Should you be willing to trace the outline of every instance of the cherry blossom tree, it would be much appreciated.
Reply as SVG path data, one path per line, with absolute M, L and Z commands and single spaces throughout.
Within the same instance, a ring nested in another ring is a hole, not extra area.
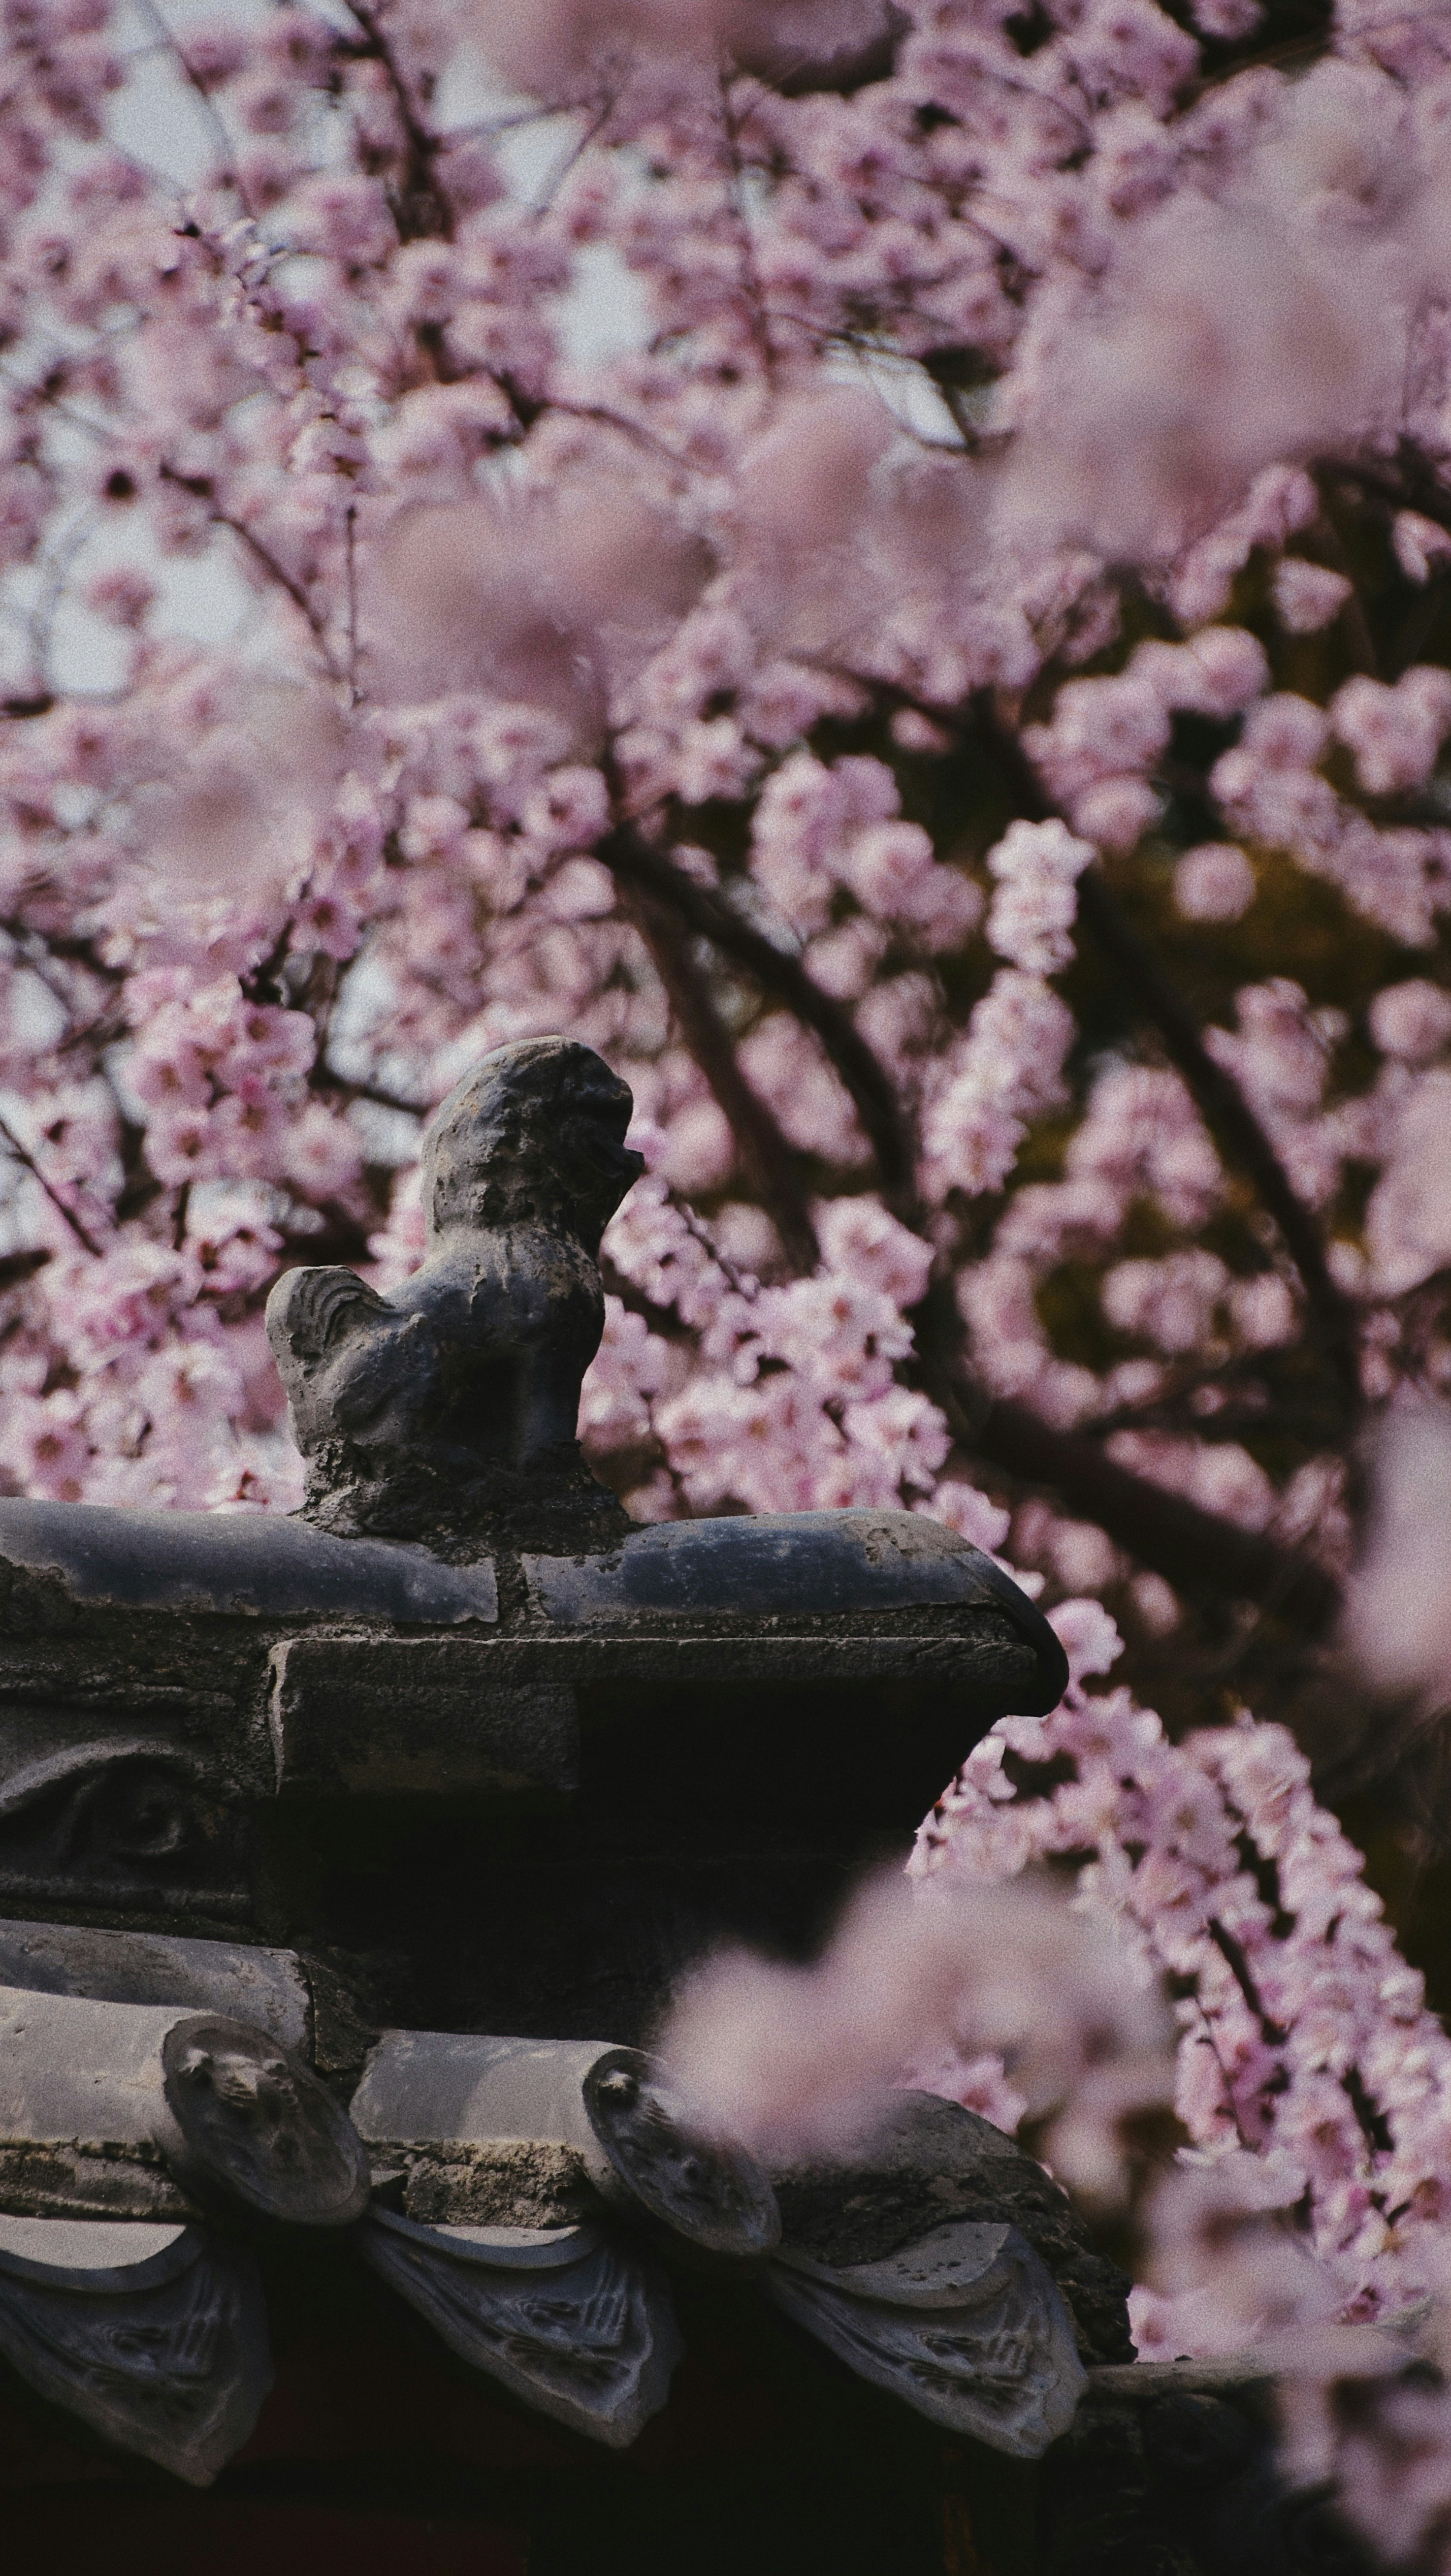
M 1277 2157 L 1312 2190 L 1317 2238 L 1357 2315 L 1402 2299 L 1451 2184 L 1451 2074 L 1438 2032 L 1281 1720 L 1309 1720 L 1366 1515 L 1367 1442 L 1386 1418 L 1437 1441 L 1451 1373 L 1451 793 L 1451 10 L 1313 0 L 285 0 L 207 15 L 153 0 L 8 0 L 0 113 L 2 630 L 0 1468 L 18 1492 L 122 1504 L 290 1509 L 301 1487 L 259 1318 L 286 1262 L 349 1261 L 386 1288 L 421 1252 L 414 1162 L 421 1119 L 488 1045 L 557 1028 L 595 1044 L 633 1085 L 648 1172 L 606 1237 L 609 1325 L 582 1416 L 589 1453 L 635 1516 L 848 1505 L 926 1509 L 1018 1568 L 1071 1638 L 1078 1678 L 1059 1716 L 990 1738 L 926 1833 L 922 1863 L 999 1875 L 1046 1855 L 1075 1862 L 1184 1990 L 1179 2117 L 1200 2147 Z M 1423 1587 L 1378 1653 L 1400 1689 L 1433 1695 L 1447 1661 Z M 184 178 L 155 167 L 127 102 L 145 75 L 191 123 Z M 1125 1640 L 1127 1684 L 1088 1692 Z

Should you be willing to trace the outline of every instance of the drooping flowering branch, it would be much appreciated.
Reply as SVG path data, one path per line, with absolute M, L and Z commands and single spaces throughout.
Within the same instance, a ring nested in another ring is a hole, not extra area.
M 920 1838 L 918 1869 L 979 1884 L 1013 1877 L 1033 1863 L 1072 1861 L 1082 1903 L 1116 1922 L 1129 1952 L 1172 1983 L 1179 2029 L 1176 2110 L 1191 2146 L 1208 2165 L 1244 2150 L 1262 2161 L 1350 2321 L 1404 2313 L 1441 2282 L 1451 2159 L 1451 2043 L 1423 2003 L 1422 1980 L 1405 1966 L 1355 1851 L 1311 1791 L 1306 1760 L 1285 1731 L 1242 1716 L 1233 1727 L 1202 1730 L 1176 1746 L 1128 1691 L 1091 1692 L 1077 1679 L 1054 1717 L 1005 1721 L 979 1746 Z M 1135 2328 L 1141 2355 L 1243 2348 L 1256 2322 L 1242 2313 L 1243 2283 L 1204 2271 L 1179 2304 L 1137 2292 Z M 1104 1670 L 1118 1643 L 1092 1604 L 1065 1605 L 1058 1617 L 1080 1673 Z

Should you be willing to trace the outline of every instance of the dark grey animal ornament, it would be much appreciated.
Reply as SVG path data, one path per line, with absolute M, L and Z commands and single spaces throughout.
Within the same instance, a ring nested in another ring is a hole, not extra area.
M 604 1226 L 644 1166 L 624 1141 L 633 1105 L 630 1091 L 588 1046 L 551 1036 L 498 1047 L 469 1072 L 436 1112 L 423 1144 L 423 1196 L 428 1248 L 422 1268 L 386 1298 L 343 1267 L 292 1269 L 268 1299 L 266 1327 L 289 1401 L 291 1430 L 309 1468 L 305 1518 L 336 1534 L 376 1534 L 463 1546 L 479 1534 L 518 1545 L 600 1548 L 617 1543 L 631 1524 L 584 1464 L 575 1433 L 581 1381 L 602 1339 L 604 1307 L 596 1259 Z

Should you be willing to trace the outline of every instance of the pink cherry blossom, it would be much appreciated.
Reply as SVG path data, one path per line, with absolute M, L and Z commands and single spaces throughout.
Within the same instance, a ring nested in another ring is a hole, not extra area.
M 1293 634 L 1313 634 L 1331 622 L 1351 595 L 1352 585 L 1347 575 L 1288 554 L 1276 569 L 1273 586 L 1275 604 L 1281 623 Z
M 1271 2240 L 1286 2179 L 1343 2326 L 1429 2293 L 1451 2193 L 1445 2043 L 1281 1717 L 1319 1725 L 1321 1656 L 1361 1651 L 1363 1689 L 1434 1697 L 1443 1646 L 1434 1472 L 1364 1468 L 1451 1401 L 1451 819 L 1445 582 L 1451 542 L 1445 31 L 1350 0 L 1285 70 L 1281 0 L 1095 0 L 1026 17 L 912 0 L 644 0 L 277 10 L 176 23 L 196 138 L 175 175 L 105 139 L 143 60 L 107 0 L 11 11 L 0 185 L 0 893 L 0 1472 L 16 1491 L 161 1508 L 295 1509 L 301 1489 L 258 1313 L 283 1263 L 342 1261 L 387 1291 L 422 1257 L 417 1145 L 428 1111 L 488 1046 L 559 1029 L 594 1045 L 631 1084 L 650 1168 L 607 1232 L 607 1331 L 581 1406 L 585 1447 L 636 1517 L 852 1506 L 932 1512 L 1047 1602 L 1075 1676 L 1052 1717 L 1006 1720 L 971 1755 L 921 1846 L 930 1871 L 1000 1879 L 1045 1861 L 1180 1998 L 1173 2086 L 1199 2174 L 1252 2176 L 1246 2210 L 1172 2194 L 1138 2307 L 1146 2349 L 1328 2325 Z M 1099 2084 L 1085 2058 L 1055 2105 L 1064 2172 L 1103 2207 L 1155 2069 L 1126 2045 Z M 1372 2505 L 1394 2447 L 1429 2496 L 1436 2427 L 1388 2395 L 1358 2450 L 1306 2362 L 1301 2423 Z M 920 2034 L 919 2073 L 1008 2122 L 1033 2099 L 1014 2037 L 967 2025 Z M 524 92 L 499 125 L 472 106 L 481 55 Z M 1173 2268 L 1219 2230 L 1243 2256 L 1217 2285 Z
M 1041 824 L 1018 821 L 988 857 L 988 867 L 1000 886 L 988 914 L 987 933 L 993 948 L 1012 963 L 1031 974 L 1047 974 L 1065 965 L 1073 952 L 1068 934 L 1076 913 L 1075 878 L 1094 856 L 1092 844 L 1075 838 L 1060 820 Z
M 1233 844 L 1207 843 L 1185 852 L 1176 865 L 1174 877 L 1174 898 L 1177 908 L 1187 919 L 1201 921 L 1234 921 L 1241 917 L 1255 897 L 1256 885 L 1253 869 L 1244 852 Z

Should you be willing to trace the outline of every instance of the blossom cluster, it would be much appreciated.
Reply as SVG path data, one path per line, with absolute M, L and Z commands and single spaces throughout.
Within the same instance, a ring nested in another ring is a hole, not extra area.
M 1178 2029 L 1174 2106 L 1195 2168 L 1242 2207 L 1247 2167 L 1261 2204 L 1297 2210 L 1305 2252 L 1314 2257 L 1342 2318 L 1357 2324 L 1402 2314 L 1443 2286 L 1445 2231 L 1451 2200 L 1451 2040 L 1425 2005 L 1422 1978 L 1404 1963 L 1358 1854 L 1310 1788 L 1308 1763 L 1285 1729 L 1249 1717 L 1172 1742 L 1129 1689 L 1087 1690 L 1085 1676 L 1106 1671 L 1121 1644 L 1100 1606 L 1084 1599 L 1054 1613 L 1077 1677 L 1050 1718 L 1002 1720 L 979 1745 L 921 1833 L 914 1867 L 929 1881 L 1008 1882 L 1033 1864 L 1072 1868 L 1079 1906 L 1117 1927 L 1128 1959 L 1172 1986 Z M 1206 2263 L 1172 2296 L 1136 2290 L 1132 2315 L 1141 2358 L 1242 2350 L 1265 2331 L 1266 2311 L 1244 2313 L 1241 2281 Z M 964 2070 L 973 2100 L 983 2079 L 976 2064 Z M 1167 2243 L 1189 2232 L 1181 2210 Z

